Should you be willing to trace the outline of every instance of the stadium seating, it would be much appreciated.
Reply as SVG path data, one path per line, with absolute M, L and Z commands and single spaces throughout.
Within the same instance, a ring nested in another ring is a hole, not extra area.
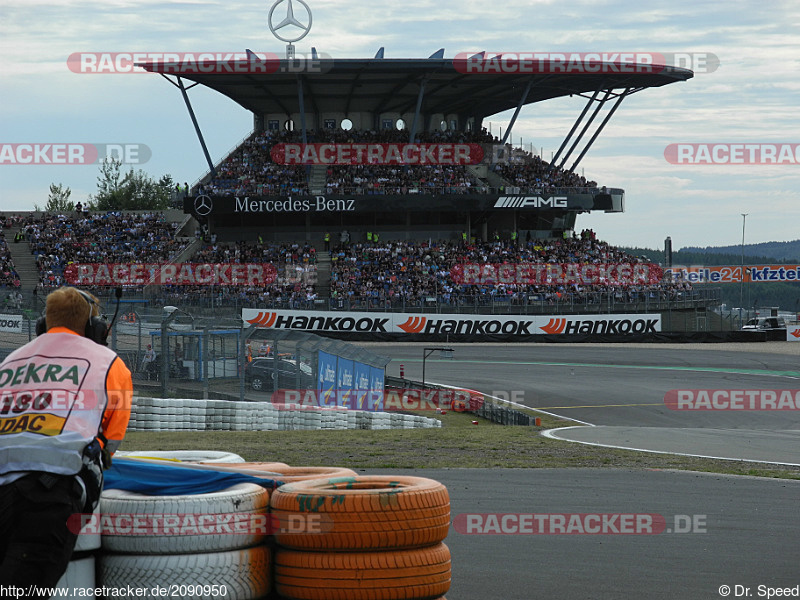
M 585 231 L 580 237 L 567 240 L 533 240 L 518 246 L 509 241 L 466 244 L 447 242 L 424 242 L 392 241 L 377 243 L 359 243 L 336 247 L 332 252 L 331 297 L 347 299 L 347 305 L 364 304 L 374 307 L 394 306 L 398 300 L 423 303 L 430 296 L 445 304 L 480 304 L 481 299 L 495 303 L 500 299 L 516 305 L 533 296 L 552 303 L 569 297 L 572 301 L 589 302 L 595 292 L 611 293 L 619 303 L 638 301 L 646 297 L 671 298 L 691 289 L 690 284 L 666 282 L 650 285 L 631 285 L 627 286 L 595 285 L 586 286 L 570 285 L 548 286 L 502 284 L 485 286 L 458 284 L 451 276 L 452 266 L 468 263 L 637 263 L 641 260 L 596 239 L 593 232 Z
M 506 240 L 478 243 L 391 241 L 342 244 L 331 249 L 330 308 L 394 308 L 405 305 L 423 306 L 430 301 L 445 305 L 523 304 L 534 299 L 543 304 L 564 302 L 591 304 L 599 291 L 612 297 L 615 303 L 631 303 L 647 299 L 674 300 L 692 291 L 689 282 L 621 286 L 601 285 L 465 285 L 453 280 L 451 270 L 455 265 L 467 263 L 598 263 L 635 263 L 641 260 L 598 240 L 588 229 L 579 236 L 565 240 L 532 240 L 516 244 Z M 155 263 L 169 261 L 187 244 L 175 238 L 176 223 L 168 223 L 161 213 L 131 214 L 112 212 L 88 217 L 46 214 L 26 217 L 23 223 L 40 271 L 40 288 L 46 290 L 64 284 L 63 269 L 68 263 Z M 276 268 L 277 280 L 265 286 L 162 286 L 153 299 L 168 304 L 209 301 L 226 306 L 317 308 L 319 284 L 316 278 L 317 250 L 309 243 L 217 242 L 215 236 L 184 262 L 233 264 L 268 263 Z M 6 282 L 14 278 L 0 246 L 0 265 Z M 98 293 L 108 290 L 88 288 Z
M 253 134 L 219 165 L 216 176 L 199 186 L 194 192 L 215 195 L 301 195 L 309 193 L 307 166 L 275 164 L 270 153 L 276 144 L 301 142 L 300 132 L 280 130 Z M 489 187 L 464 165 L 437 165 L 415 166 L 387 165 L 331 165 L 326 168 L 325 191 L 329 194 L 401 194 L 416 193 L 457 194 L 490 192 Z M 539 157 L 507 145 L 507 160 L 494 165 L 494 172 L 510 185 L 522 190 L 561 187 L 597 188 L 597 184 L 578 175 L 554 168 Z M 307 143 L 408 143 L 410 133 L 406 130 L 346 131 L 333 129 L 307 132 Z M 416 134 L 417 143 L 473 143 L 496 146 L 502 142 L 484 129 L 479 132 L 426 131 Z

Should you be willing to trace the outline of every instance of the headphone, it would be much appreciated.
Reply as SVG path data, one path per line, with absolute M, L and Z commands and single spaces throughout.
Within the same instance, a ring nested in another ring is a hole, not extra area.
M 92 316 L 93 306 L 99 306 L 95 300 L 88 294 L 80 290 L 75 289 L 86 301 L 89 306 L 89 317 L 87 320 L 84 332 L 85 337 L 101 345 L 108 346 L 107 338 L 110 330 L 108 322 L 104 316 Z M 36 325 L 35 332 L 37 336 L 47 332 L 46 318 L 43 316 L 37 320 Z

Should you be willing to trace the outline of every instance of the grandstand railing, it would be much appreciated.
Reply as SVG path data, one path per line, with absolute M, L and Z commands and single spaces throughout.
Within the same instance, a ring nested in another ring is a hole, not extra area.
M 325 193 L 333 195 L 407 195 L 422 194 L 433 195 L 442 194 L 451 195 L 480 194 L 493 195 L 514 194 L 555 195 L 611 193 L 610 188 L 606 193 L 596 187 L 542 187 L 541 185 L 524 187 L 516 186 L 493 187 L 484 185 L 458 186 L 451 185 L 413 186 L 404 186 L 373 183 L 364 183 L 333 186 L 326 186 Z M 245 195 L 252 195 L 257 193 L 257 186 L 252 186 L 248 188 L 222 189 L 214 191 L 214 195 L 222 196 Z M 273 193 L 268 195 L 278 195 L 307 196 L 314 195 L 304 183 L 292 190 L 288 189 Z
M 185 294 L 156 294 L 143 299 L 137 292 L 125 292 L 125 298 L 130 302 L 140 301 L 150 306 L 177 305 L 191 312 L 206 313 L 235 312 L 243 308 L 282 309 L 318 311 L 349 311 L 490 314 L 585 314 L 637 313 L 712 308 L 721 305 L 721 288 L 703 288 L 690 290 L 665 290 L 638 292 L 592 292 L 576 293 L 562 292 L 560 297 L 554 294 L 530 294 L 514 297 L 489 294 L 469 295 L 433 294 L 416 299 L 398 297 L 389 299 L 352 297 L 330 298 L 301 297 L 277 299 L 260 299 L 255 296 L 243 296 L 218 290 Z
M 255 130 L 251 130 L 247 135 L 240 140 L 219 159 L 213 163 L 216 167 L 222 164 L 236 152 L 242 145 L 246 141 L 255 134 Z M 196 180 L 189 186 L 190 194 L 202 183 L 204 183 L 211 175 L 211 170 L 207 170 L 203 175 Z

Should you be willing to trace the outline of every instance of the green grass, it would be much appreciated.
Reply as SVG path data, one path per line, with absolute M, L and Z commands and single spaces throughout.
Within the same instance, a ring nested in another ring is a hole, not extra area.
M 234 452 L 251 462 L 281 461 L 296 466 L 338 466 L 356 469 L 451 468 L 600 468 L 675 469 L 753 476 L 800 479 L 800 468 L 739 461 L 726 461 L 612 449 L 549 439 L 538 434 L 544 429 L 574 424 L 541 414 L 542 427 L 503 426 L 463 413 L 448 412 L 444 415 L 434 415 L 443 421 L 442 429 L 227 432 L 219 431 L 197 432 L 128 432 L 121 450 L 201 450 Z

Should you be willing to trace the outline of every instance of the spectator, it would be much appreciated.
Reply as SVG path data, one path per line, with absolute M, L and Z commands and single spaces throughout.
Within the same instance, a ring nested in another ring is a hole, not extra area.
M 151 345 L 148 344 L 142 360 L 141 368 L 147 377 L 147 379 L 152 379 L 153 371 L 155 366 L 156 354 Z
M 72 288 L 61 288 L 47 296 L 44 333 L 8 356 L 1 366 L 24 364 L 31 368 L 63 373 L 57 387 L 67 392 L 62 398 L 75 398 L 79 395 L 92 400 L 80 408 L 71 401 L 48 404 L 45 415 L 36 402 L 24 409 L 24 415 L 4 416 L 0 444 L 3 460 L 0 464 L 0 573 L 0 583 L 25 588 L 54 586 L 66 570 L 79 533 L 70 524 L 76 514 L 92 513 L 100 498 L 104 471 L 124 437 L 130 415 L 132 388 L 130 371 L 116 353 L 104 346 L 106 330 L 89 322 L 98 315 L 97 299 Z M 3 397 L 16 398 L 37 388 L 14 378 L 2 392 Z M 48 435 L 39 435 L 35 423 L 42 421 L 61 423 Z

